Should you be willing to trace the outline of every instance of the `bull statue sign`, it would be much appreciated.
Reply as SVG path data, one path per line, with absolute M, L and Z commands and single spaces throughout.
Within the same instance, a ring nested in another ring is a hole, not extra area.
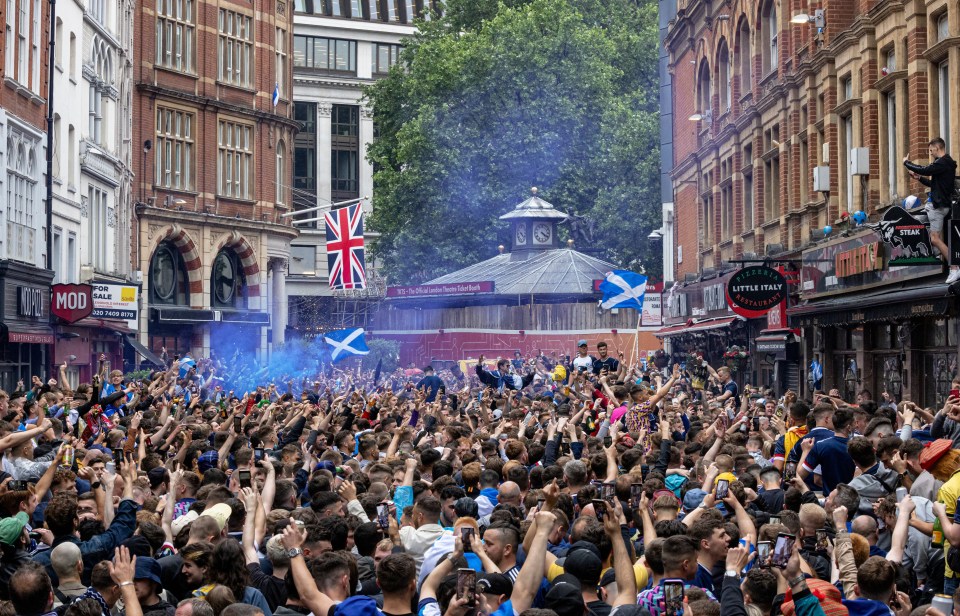
M 875 224 L 864 225 L 876 231 L 883 242 L 892 247 L 888 266 L 909 265 L 922 265 L 937 264 L 941 262 L 939 257 L 935 256 L 930 242 L 929 231 L 926 225 L 899 206 L 895 206 L 888 209 L 881 220 Z

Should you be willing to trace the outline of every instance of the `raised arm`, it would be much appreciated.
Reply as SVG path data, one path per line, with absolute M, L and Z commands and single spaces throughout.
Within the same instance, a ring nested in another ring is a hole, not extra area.
M 620 521 L 623 512 L 619 499 L 613 499 L 613 511 L 608 515 L 604 517 L 603 527 L 612 545 L 613 555 L 613 562 L 617 587 L 617 596 L 612 607 L 636 604 L 637 594 L 636 579 L 630 556 L 621 532 Z
M 542 511 L 535 514 L 536 534 L 527 557 L 514 584 L 511 600 L 515 613 L 520 613 L 531 607 L 544 575 L 548 535 L 552 530 L 556 517 L 552 512 Z
M 301 600 L 315 615 L 327 615 L 334 602 L 326 594 L 320 591 L 307 566 L 301 552 L 290 559 L 290 571 Z M 285 549 L 290 550 L 301 548 L 306 538 L 306 531 L 299 528 L 291 517 L 288 525 L 284 530 L 281 542 Z

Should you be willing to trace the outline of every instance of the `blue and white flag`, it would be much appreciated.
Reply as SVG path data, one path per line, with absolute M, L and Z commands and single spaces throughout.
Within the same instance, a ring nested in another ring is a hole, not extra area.
M 190 370 L 196 368 L 196 361 L 188 355 L 180 359 L 179 364 L 179 378 L 183 379 L 187 376 Z
M 599 289 L 603 294 L 601 305 L 604 309 L 621 308 L 635 308 L 638 312 L 642 310 L 647 280 L 646 276 L 625 270 L 616 270 L 607 273 L 605 280 L 601 282 Z
M 279 84 L 275 83 L 275 88 L 272 95 L 272 103 L 275 108 L 278 104 L 280 99 L 280 95 Z
M 820 389 L 820 385 L 823 377 L 823 372 L 822 365 L 817 360 L 813 360 L 810 365 L 810 374 L 811 380 L 813 384 L 814 389 Z
M 363 328 L 349 328 L 351 329 L 338 330 L 330 332 L 324 335 L 324 339 L 331 347 L 331 360 L 335 363 L 343 359 L 356 355 L 365 355 L 370 352 L 365 341 L 365 333 Z

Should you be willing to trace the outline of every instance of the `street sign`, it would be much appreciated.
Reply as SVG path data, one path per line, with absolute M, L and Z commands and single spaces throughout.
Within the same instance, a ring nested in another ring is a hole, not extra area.
M 68 324 L 73 323 L 91 315 L 93 310 L 92 289 L 90 285 L 84 284 L 54 284 L 51 290 L 51 313 Z

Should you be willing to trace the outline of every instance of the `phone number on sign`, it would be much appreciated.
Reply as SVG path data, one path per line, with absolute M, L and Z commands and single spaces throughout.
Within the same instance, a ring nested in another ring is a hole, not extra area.
M 95 309 L 91 314 L 92 317 L 97 318 L 108 318 L 115 319 L 132 320 L 137 318 L 135 311 L 125 310 Z

